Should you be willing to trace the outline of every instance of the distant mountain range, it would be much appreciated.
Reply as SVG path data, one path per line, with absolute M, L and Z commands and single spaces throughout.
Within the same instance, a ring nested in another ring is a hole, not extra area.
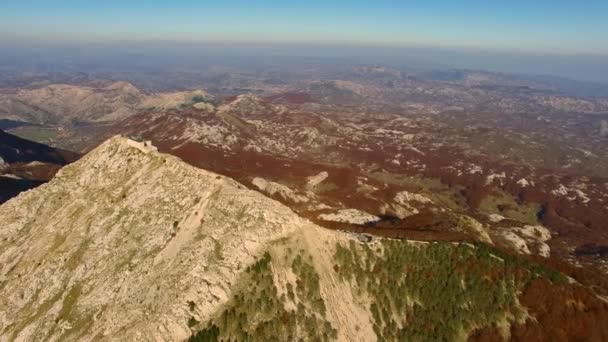
M 145 94 L 128 82 L 118 82 L 102 87 L 80 86 L 61 84 L 55 84 L 32 89 L 23 89 L 14 93 L 0 94 L 0 115 L 3 119 L 38 124 L 53 124 L 106 122 L 125 118 L 142 110 L 157 109 L 167 110 L 185 104 L 189 105 L 197 101 L 210 100 L 211 98 L 205 91 L 196 91 L 150 94 Z
M 164 90 L 160 92 L 147 86 L 148 82 L 141 82 L 141 89 L 131 83 L 123 81 L 113 82 L 106 79 L 95 79 L 91 76 L 52 78 L 53 82 L 64 79 L 66 83 L 50 83 L 37 78 L 28 85 L 0 88 L 0 118 L 38 124 L 95 123 L 108 122 L 124 118 L 144 110 L 156 109 L 166 110 L 192 104 L 197 101 L 214 101 L 213 96 L 199 89 L 207 89 L 219 98 L 251 92 L 257 95 L 271 95 L 279 93 L 310 93 L 317 96 L 317 100 L 329 103 L 370 103 L 392 107 L 411 108 L 417 107 L 426 111 L 440 111 L 450 108 L 458 108 L 466 110 L 538 114 L 550 112 L 608 113 L 608 91 L 601 90 L 608 87 L 558 78 L 508 74 L 471 70 L 434 70 L 408 71 L 382 65 L 346 65 L 338 68 L 318 67 L 304 71 L 294 70 L 281 73 L 255 69 L 213 68 L 200 74 L 199 79 L 187 73 L 165 75 L 167 84 L 179 83 L 191 85 L 188 90 Z M 164 82 L 156 79 L 155 84 Z

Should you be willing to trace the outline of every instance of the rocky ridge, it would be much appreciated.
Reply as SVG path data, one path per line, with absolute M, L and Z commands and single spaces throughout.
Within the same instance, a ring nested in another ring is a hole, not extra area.
M 208 318 L 227 298 L 229 288 L 239 270 L 253 261 L 261 246 L 299 227 L 310 225 L 285 207 L 224 177 L 188 166 L 172 156 L 158 154 L 141 144 L 119 136 L 104 143 L 79 161 L 62 169 L 52 181 L 34 190 L 23 193 L 0 208 L 3 225 L 0 236 L 0 340 L 55 340 L 62 337 L 71 340 L 102 338 L 132 340 L 179 340 L 189 336 L 190 331 L 186 324 L 184 304 L 190 300 L 197 304 L 199 319 Z
M 209 338 L 269 340 L 310 339 L 352 341 L 419 339 L 431 336 L 454 340 L 492 333 L 481 328 L 495 329 L 502 338 L 524 334 L 547 321 L 534 302 L 522 302 L 517 296 L 532 286 L 546 286 L 557 294 L 552 304 L 561 309 L 568 307 L 567 317 L 574 326 L 541 330 L 541 337 L 564 336 L 576 338 L 580 321 L 599 325 L 607 319 L 608 307 L 591 289 L 573 282 L 559 272 L 514 257 L 484 245 L 464 243 L 434 243 L 385 239 L 324 229 L 296 215 L 291 209 L 224 176 L 189 166 L 173 156 L 158 153 L 152 145 L 117 136 L 105 142 L 78 161 L 62 169 L 51 182 L 24 193 L 0 206 L 0 321 L 0 341 L 21 340 L 114 340 L 157 341 L 205 340 Z M 596 328 L 597 336 L 607 336 L 606 329 Z M 525 234 L 544 236 L 544 232 L 531 230 Z M 580 307 L 569 307 L 571 300 L 582 303 Z

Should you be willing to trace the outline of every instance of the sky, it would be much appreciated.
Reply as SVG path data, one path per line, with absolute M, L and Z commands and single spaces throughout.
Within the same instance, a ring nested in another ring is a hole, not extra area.
M 352 58 L 367 57 L 366 63 L 390 59 L 453 68 L 482 69 L 492 71 L 552 75 L 608 84 L 608 0 L 391 0 L 362 1 L 358 0 L 219 0 L 0 0 L 0 60 L 16 61 L 47 56 L 51 51 L 59 61 L 82 47 L 98 44 L 95 48 L 78 52 L 86 59 L 102 52 L 114 52 L 115 59 L 136 55 L 149 58 L 153 54 L 162 54 L 168 49 L 177 50 L 172 57 L 195 58 L 192 47 L 205 47 L 196 51 L 201 57 L 210 54 L 303 56 Z M 30 45 L 22 49 L 15 44 Z
M 410 1 L 406 0 L 346 1 L 312 0 L 303 1 L 273 0 L 262 1 L 250 0 L 197 1 L 193 0 L 2 0 L 0 7 L 0 37 L 4 39 L 80 40 L 89 41 L 112 40 L 242 41 L 249 42 L 334 42 L 398 46 L 405 45 L 551 53 L 608 54 L 608 1 L 604 0 L 551 0 L 472 1 L 462 0 Z

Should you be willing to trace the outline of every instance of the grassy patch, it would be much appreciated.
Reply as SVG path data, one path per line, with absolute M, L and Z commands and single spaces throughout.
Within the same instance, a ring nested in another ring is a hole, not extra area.
M 335 184 L 334 183 L 327 181 L 325 181 L 319 184 L 314 187 L 314 191 L 318 193 L 328 192 L 337 190 L 340 188 Z
M 409 191 L 422 194 L 428 197 L 435 202 L 448 207 L 453 210 L 462 210 L 468 207 L 466 199 L 461 192 L 463 188 L 460 186 L 449 186 L 443 183 L 439 179 L 433 178 L 428 178 L 416 177 L 393 174 L 386 172 L 377 172 L 369 175 L 369 177 L 384 183 L 395 185 L 406 188 Z
M 499 214 L 519 221 L 525 223 L 533 225 L 538 224 L 538 219 L 537 215 L 540 209 L 540 205 L 536 203 L 525 203 L 521 204 L 516 201 L 515 197 L 501 190 L 494 190 L 492 194 L 484 197 L 478 208 L 479 211 L 486 214 Z
M 21 127 L 14 129 L 9 132 L 20 137 L 26 139 L 42 143 L 47 143 L 53 141 L 57 136 L 57 131 L 51 128 L 35 127 L 29 127 Z
M 80 244 L 75 252 L 71 255 L 69 259 L 65 264 L 65 268 L 72 270 L 76 269 L 78 266 L 82 264 L 82 258 L 87 250 L 90 243 L 90 241 L 89 240 L 85 240 L 80 243 Z
M 57 293 L 37 307 L 36 311 L 34 315 L 28 317 L 24 317 L 22 320 L 15 324 L 15 328 L 13 329 L 13 333 L 10 340 L 15 340 L 19 333 L 26 327 L 30 324 L 34 322 L 43 315 L 47 313 L 56 302 L 61 299 L 62 292 L 57 292 Z M 30 305 L 33 305 L 35 303 L 30 302 Z M 9 326 L 5 331 L 8 330 Z
M 58 320 L 69 320 L 72 314 L 75 309 L 82 290 L 81 286 L 79 284 L 74 286 L 68 291 L 63 300 L 62 310 L 59 312 Z
M 214 247 L 213 254 L 216 260 L 220 261 L 223 260 L 223 256 L 222 251 L 223 251 L 223 247 L 220 241 L 215 239 L 213 239 Z

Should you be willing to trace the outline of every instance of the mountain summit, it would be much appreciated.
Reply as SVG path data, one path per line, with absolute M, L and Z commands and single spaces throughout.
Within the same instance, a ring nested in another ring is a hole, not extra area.
M 51 182 L 17 196 L 0 207 L 0 341 L 22 340 L 158 340 L 162 341 L 199 340 L 342 340 L 349 341 L 449 339 L 456 340 L 494 336 L 511 337 L 578 338 L 585 329 L 607 319 L 608 305 L 591 290 L 573 282 L 560 273 L 481 244 L 455 243 L 429 243 L 378 238 L 323 229 L 301 218 L 285 206 L 226 177 L 190 166 L 175 157 L 159 153 L 152 145 L 117 136 L 105 142 L 78 161 L 63 168 Z M 556 321 L 556 317 L 570 322 L 550 329 L 541 328 Z M 541 294 L 550 295 L 552 308 L 548 313 Z M 600 338 L 607 338 L 606 329 L 594 327 Z
M 159 154 L 143 144 L 119 136 L 107 141 L 76 163 L 61 170 L 51 182 L 10 201 L 0 209 L 3 225 L 0 231 L 0 298 L 0 323 L 2 336 L 30 340 L 51 340 L 62 336 L 77 339 L 84 334 L 88 336 L 124 337 L 129 340 L 135 337 L 173 339 L 186 338 L 189 334 L 185 306 L 190 300 L 200 308 L 197 318 L 205 319 L 228 298 L 227 292 L 239 269 L 253 262 L 263 244 L 284 235 L 290 230 L 307 224 L 285 207 L 224 177 L 188 166 L 174 157 Z

